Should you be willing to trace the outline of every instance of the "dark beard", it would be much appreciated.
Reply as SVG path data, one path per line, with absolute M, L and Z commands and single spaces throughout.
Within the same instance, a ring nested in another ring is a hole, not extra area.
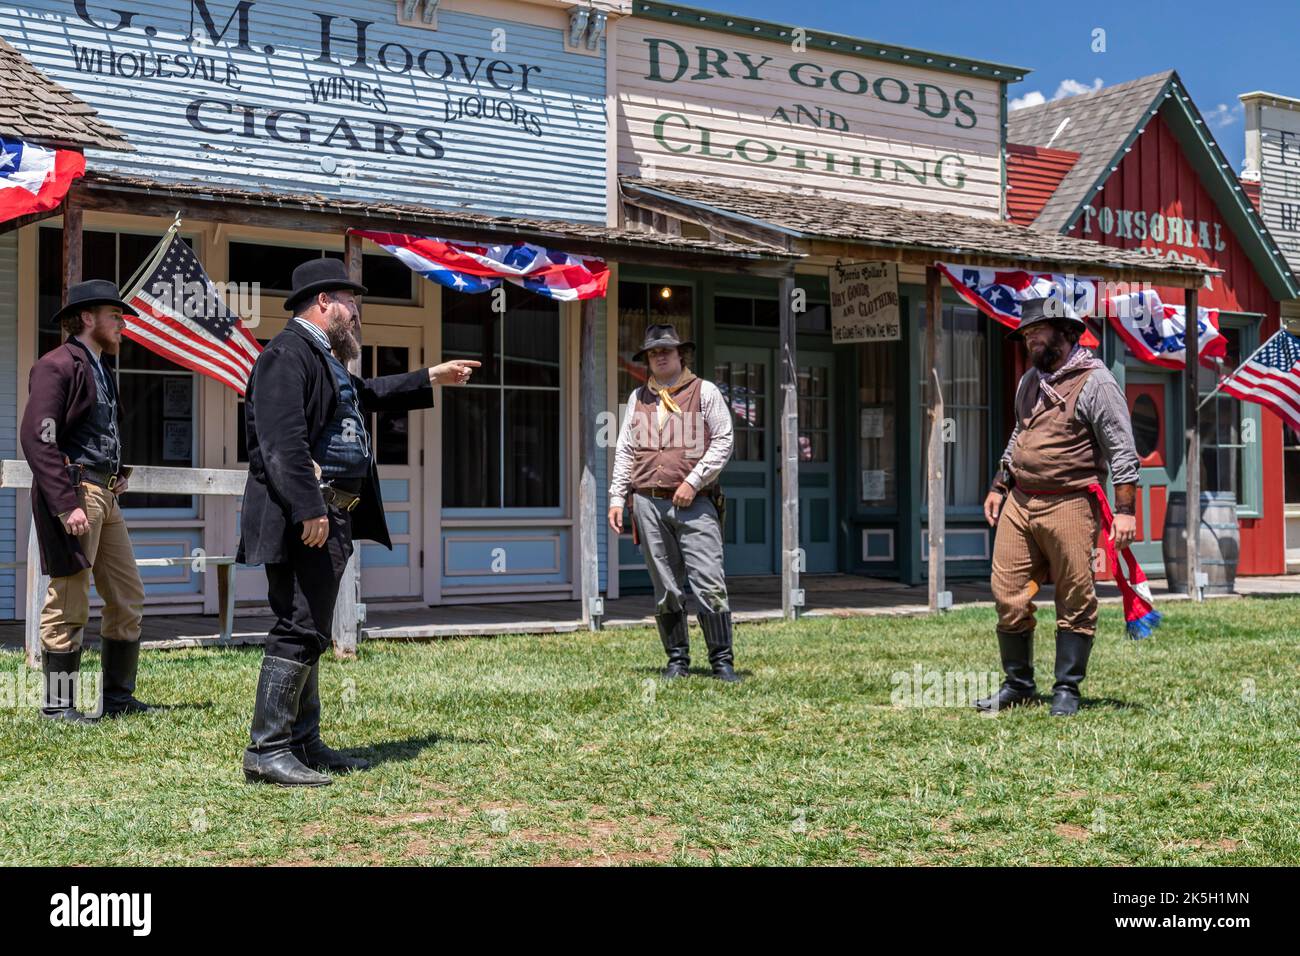
M 1059 345 L 1053 344 L 1046 347 L 1035 356 L 1031 358 L 1032 363 L 1041 373 L 1049 373 L 1061 357 L 1062 351 Z
M 337 358 L 345 364 L 360 358 L 360 347 L 356 337 L 352 334 L 350 321 L 346 319 L 336 320 L 330 321 L 327 327 L 327 336 L 332 350 Z

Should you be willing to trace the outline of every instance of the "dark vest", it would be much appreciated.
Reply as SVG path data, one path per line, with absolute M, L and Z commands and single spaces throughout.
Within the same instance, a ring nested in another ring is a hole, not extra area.
M 332 353 L 327 353 L 327 362 L 339 388 L 339 399 L 335 406 L 334 415 L 317 437 L 312 448 L 312 458 L 321 466 L 322 478 L 327 480 L 341 478 L 364 478 L 369 474 L 371 454 L 370 440 L 353 383 L 347 369 Z
M 1010 467 L 1019 487 L 1032 491 L 1081 490 L 1104 481 L 1108 470 L 1103 454 L 1089 427 L 1076 418 L 1077 400 L 1094 369 L 1082 368 L 1051 384 L 1061 401 L 1044 400 L 1042 407 L 1034 411 L 1040 390 L 1037 384 L 1022 391 L 1030 393 L 1018 396 L 1017 413 L 1020 429 L 1013 449 Z
M 116 384 L 111 370 L 101 365 L 97 369 L 93 354 L 81 342 L 70 340 L 87 352 L 96 385 L 96 404 L 77 426 L 58 437 L 58 446 L 69 462 L 110 474 L 117 474 L 121 464 L 121 445 L 118 427 Z

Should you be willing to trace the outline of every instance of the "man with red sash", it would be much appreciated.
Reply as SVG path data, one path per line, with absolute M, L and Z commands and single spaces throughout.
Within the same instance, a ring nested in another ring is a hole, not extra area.
M 1034 596 L 1050 574 L 1056 591 L 1056 656 L 1051 715 L 1074 716 L 1080 705 L 1079 685 L 1085 676 L 1097 626 L 1098 604 L 1094 581 L 1095 549 L 1100 529 L 1107 534 L 1105 553 L 1123 594 L 1130 635 L 1142 637 L 1159 622 L 1142 574 L 1128 549 L 1135 536 L 1135 507 L 1139 465 L 1124 393 L 1102 362 L 1078 342 L 1086 326 L 1069 305 L 1054 297 L 1022 302 L 1022 317 L 1014 336 L 1024 340 L 1031 366 L 1019 383 L 1015 400 L 1016 425 L 984 505 L 986 520 L 997 527 L 993 558 L 992 589 L 998 612 L 998 640 L 1005 681 L 996 695 L 976 701 L 978 710 L 993 711 L 1035 701 L 1033 639 L 1036 622 Z M 1102 487 L 1110 470 L 1116 499 L 1113 516 Z M 1129 561 L 1128 573 L 1117 563 L 1120 553 Z

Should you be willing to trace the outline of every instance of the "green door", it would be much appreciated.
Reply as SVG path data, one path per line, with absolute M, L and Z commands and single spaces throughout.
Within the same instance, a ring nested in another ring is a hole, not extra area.
M 779 362 L 776 349 L 719 345 L 713 378 L 732 409 L 735 444 L 732 458 L 721 479 L 728 501 L 724 540 L 728 575 L 769 575 L 781 572 L 781 483 Z M 799 352 L 798 377 L 800 489 L 800 545 L 804 549 L 806 572 L 830 572 L 836 570 L 834 458 L 831 452 L 834 434 L 833 405 L 833 354 L 826 352 Z
M 1179 375 L 1149 371 L 1136 371 L 1130 368 L 1126 372 L 1125 391 L 1133 428 L 1135 444 L 1140 460 L 1136 539 L 1132 552 L 1148 575 L 1163 575 L 1162 539 L 1168 494 L 1174 469 L 1170 439 L 1172 429 L 1166 414 L 1176 406 L 1171 397 L 1174 384 L 1181 379 Z
M 777 514 L 772 503 L 779 498 L 779 485 L 776 480 L 776 458 L 772 427 L 776 420 L 773 398 L 773 351 L 768 349 L 726 346 L 719 347 L 713 378 L 732 411 L 734 435 L 733 455 L 720 480 L 728 500 L 724 531 L 725 563 L 728 575 L 769 575 L 777 571 L 773 545 L 779 550 L 779 526 L 772 527 Z
M 834 434 L 832 375 L 835 355 L 825 352 L 801 351 L 797 355 L 798 371 L 800 543 L 805 553 L 805 571 L 813 573 L 833 572 L 838 568 L 835 531 L 836 517 L 833 457 L 831 451 Z M 780 543 L 778 539 L 777 544 L 778 568 Z

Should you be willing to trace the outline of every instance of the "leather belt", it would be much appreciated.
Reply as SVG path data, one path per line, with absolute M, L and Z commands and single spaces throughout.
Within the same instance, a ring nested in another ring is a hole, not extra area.
M 351 512 L 356 508 L 361 499 L 360 495 L 329 484 L 322 484 L 320 488 L 323 499 L 327 506 L 336 507 L 346 512 Z
M 674 496 L 676 492 L 676 488 L 647 487 L 643 488 L 635 489 L 635 493 L 653 498 L 667 499 L 671 500 Z M 696 498 L 707 497 L 712 495 L 715 486 L 708 486 L 699 490 L 696 494 Z
M 68 466 L 68 472 L 75 486 L 85 481 L 110 490 L 115 487 L 119 480 L 118 475 L 92 469 L 82 465 L 72 464 Z

